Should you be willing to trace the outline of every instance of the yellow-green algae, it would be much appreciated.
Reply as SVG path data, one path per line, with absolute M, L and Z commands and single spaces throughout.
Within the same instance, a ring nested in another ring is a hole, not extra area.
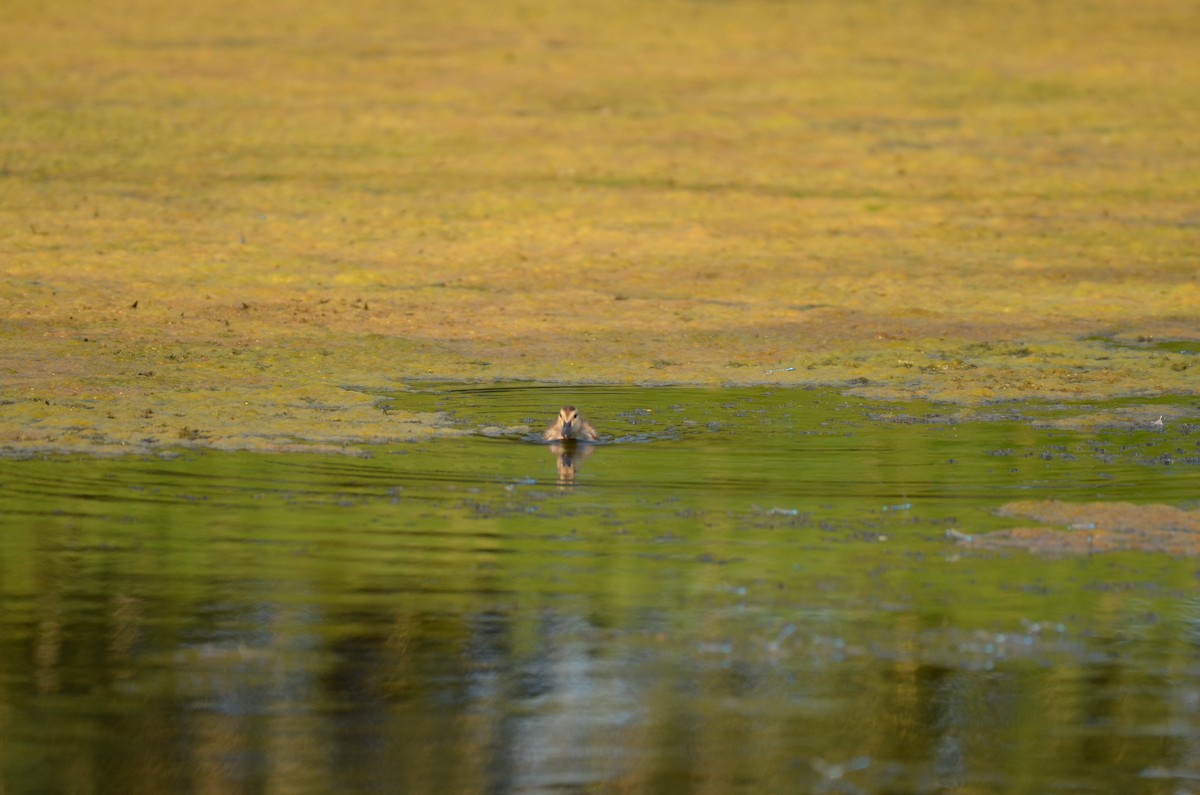
M 236 447 L 343 446 L 438 433 L 438 416 L 383 414 L 369 394 L 408 378 L 534 378 L 554 381 L 839 384 L 875 398 L 922 397 L 958 402 L 1196 392 L 1195 356 L 1149 346 L 1147 339 L 1200 340 L 1200 284 L 1197 273 L 1200 184 L 1200 17 L 1188 0 L 1046 4 L 1039 2 L 699 2 L 371 2 L 56 3 L 15 0 L 0 7 L 0 309 L 0 366 L 4 382 L 0 444 L 9 449 L 110 449 L 188 443 Z
M 1022 527 L 982 534 L 976 537 L 961 537 L 960 541 L 984 549 L 1019 548 L 1039 553 L 1076 554 L 1121 551 L 1151 551 L 1190 556 L 1200 555 L 1200 511 L 1186 511 L 1173 506 L 1157 504 L 1140 505 L 1124 502 L 1071 503 L 1054 500 L 1010 502 L 998 510 L 1000 516 L 1027 517 L 1057 526 Z

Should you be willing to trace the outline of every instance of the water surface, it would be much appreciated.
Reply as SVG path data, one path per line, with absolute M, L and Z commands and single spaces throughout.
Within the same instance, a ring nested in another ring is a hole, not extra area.
M 1195 510 L 1200 460 L 1194 402 L 1004 405 L 968 414 L 931 405 L 873 404 L 818 390 L 707 390 L 410 384 L 387 398 L 398 409 L 443 412 L 470 435 L 377 449 L 368 457 L 183 452 L 172 457 L 62 458 L 0 461 L 0 768 L 5 792 L 756 792 L 773 791 L 1188 792 L 1200 788 L 1200 612 L 1196 558 L 1143 552 L 1049 556 L 961 541 L 1023 523 L 996 510 L 1014 500 L 1159 503 Z M 531 439 L 566 401 L 578 405 L 606 438 L 562 472 L 561 453 Z M 1123 421 L 1071 429 L 1070 418 L 1100 412 Z M 1162 431 L 1137 418 L 1156 410 L 1170 417 Z

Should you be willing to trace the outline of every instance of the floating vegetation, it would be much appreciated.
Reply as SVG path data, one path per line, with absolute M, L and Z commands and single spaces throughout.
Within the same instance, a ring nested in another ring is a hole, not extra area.
M 1021 527 L 957 539 L 981 548 L 1015 547 L 1042 554 L 1086 554 L 1121 551 L 1164 552 L 1175 555 L 1200 555 L 1200 510 L 1184 510 L 1170 505 L 1117 502 L 1072 503 L 1051 500 L 1047 501 L 1020 501 L 1007 503 L 998 509 L 999 516 L 1031 518 L 1051 526 Z

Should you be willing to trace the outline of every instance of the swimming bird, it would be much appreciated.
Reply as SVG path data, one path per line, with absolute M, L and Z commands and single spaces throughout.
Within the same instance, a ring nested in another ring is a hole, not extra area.
M 561 408 L 558 416 L 555 421 L 543 434 L 543 438 L 550 441 L 569 440 L 579 440 L 594 441 L 599 438 L 594 428 L 580 417 L 577 409 L 573 406 L 568 405 Z

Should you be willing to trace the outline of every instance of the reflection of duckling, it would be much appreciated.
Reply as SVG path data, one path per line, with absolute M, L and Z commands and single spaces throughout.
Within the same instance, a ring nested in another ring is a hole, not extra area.
M 550 444 L 549 449 L 550 453 L 555 457 L 560 486 L 569 486 L 575 481 L 579 463 L 591 454 L 596 448 L 592 445 L 580 445 L 571 438 L 560 443 Z
M 573 406 L 567 405 L 562 408 L 554 423 L 543 433 L 543 438 L 550 441 L 571 440 L 579 440 L 594 441 L 598 439 L 598 435 L 593 427 L 579 416 L 577 409 Z

